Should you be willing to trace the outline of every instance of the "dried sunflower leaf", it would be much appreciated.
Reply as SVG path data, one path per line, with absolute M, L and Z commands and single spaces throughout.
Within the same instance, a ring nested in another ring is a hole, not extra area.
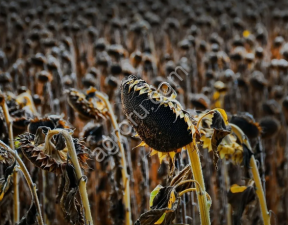
M 212 121 L 211 128 L 219 130 L 223 130 L 228 131 L 230 132 L 231 128 L 232 127 L 228 126 L 225 120 L 228 120 L 223 118 L 221 113 L 220 112 L 216 110 L 215 112 L 214 110 Z
M 44 126 L 39 126 L 36 131 L 34 142 L 37 147 L 39 145 L 45 143 L 45 139 L 46 135 L 51 129 L 51 128 Z
M 162 208 L 169 207 L 170 204 L 171 206 L 171 199 L 173 202 L 173 195 L 177 195 L 176 194 L 174 187 L 173 187 L 167 186 L 169 187 L 164 187 L 159 189 L 159 191 L 156 195 L 153 200 L 152 205 L 149 206 L 153 209 L 157 209 Z
M 221 113 L 217 111 L 215 111 L 213 115 L 212 121 L 211 128 L 215 129 L 214 130 L 211 140 L 212 149 L 214 154 L 213 155 L 213 160 L 214 164 L 216 167 L 217 169 L 217 162 L 219 157 L 217 149 L 223 138 L 228 135 L 231 131 L 231 127 L 227 125 L 226 125 Z
M 169 187 L 163 187 L 159 185 L 151 192 L 149 204 L 151 209 L 151 210 L 141 215 L 139 219 L 137 220 L 135 224 L 142 224 L 146 225 L 151 224 L 170 224 L 175 217 L 176 216 L 176 212 L 175 212 L 178 206 L 178 201 L 177 197 L 178 197 L 177 193 L 173 187 L 167 186 Z
M 233 217 L 234 223 L 232 224 L 239 225 L 241 224 L 241 218 L 246 205 L 247 205 L 254 200 L 256 196 L 255 193 L 254 187 L 250 186 L 240 186 L 236 184 L 232 185 L 227 195 L 229 204 L 231 204 L 233 211 Z
M 179 205 L 179 199 L 176 199 L 171 208 L 153 209 L 147 212 L 142 214 L 139 219 L 135 222 L 135 225 L 149 225 L 160 224 L 164 225 L 167 224 L 171 224 L 174 219 L 175 219 L 177 211 L 177 209 Z M 161 223 L 159 223 L 159 219 L 162 218 L 163 214 L 165 214 L 165 217 Z
M 60 201 L 60 205 L 65 218 L 69 223 L 80 225 L 85 224 L 84 219 L 84 217 L 82 211 L 82 207 L 78 201 L 76 197 L 76 196 L 78 192 L 78 183 L 74 167 L 70 164 L 67 164 L 65 172 L 63 176 L 64 176 L 64 180 L 65 184 L 63 190 L 63 184 L 61 184 L 59 193 L 57 194 L 62 194 Z
M 14 158 L 11 154 L 4 149 L 5 148 L 0 147 L 0 163 L 7 164 L 11 164 L 13 162 Z
M 183 181 L 186 180 L 192 179 L 193 176 L 190 165 L 188 165 L 175 176 L 174 177 L 170 183 L 170 186 L 174 186 Z M 176 190 L 178 192 L 180 192 L 188 188 L 190 188 L 192 187 L 192 183 L 190 182 L 179 186 Z
M 16 160 L 11 166 L 7 167 L 5 171 L 4 178 L 0 178 L 0 201 L 2 200 L 5 194 L 8 190 L 10 186 L 10 183 L 13 172 L 16 165 Z
M 55 135 L 54 138 L 56 143 L 55 148 L 56 146 L 56 150 L 63 150 L 66 146 L 65 138 L 64 138 L 63 134 L 60 133 L 60 134 Z
M 243 163 L 245 168 L 249 169 L 250 167 L 250 160 L 253 154 L 253 152 L 244 144 L 242 144 L 243 150 Z

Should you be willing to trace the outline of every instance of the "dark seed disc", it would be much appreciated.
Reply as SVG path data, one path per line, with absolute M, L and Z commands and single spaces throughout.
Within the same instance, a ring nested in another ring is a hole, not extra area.
M 129 84 L 127 84 L 123 81 L 121 87 L 121 98 L 122 102 L 123 110 L 129 121 L 137 132 L 141 138 L 146 144 L 152 148 L 161 152 L 168 152 L 176 150 L 188 144 L 192 141 L 192 135 L 188 129 L 188 126 L 184 119 L 179 117 L 178 117 L 176 121 L 176 114 L 167 106 L 161 105 L 160 107 L 155 99 L 153 103 L 149 98 L 147 93 L 139 95 L 139 91 L 134 91 L 132 88 L 129 94 L 128 92 L 129 88 Z M 143 86 L 147 83 L 145 81 L 141 81 L 136 85 L 139 87 Z

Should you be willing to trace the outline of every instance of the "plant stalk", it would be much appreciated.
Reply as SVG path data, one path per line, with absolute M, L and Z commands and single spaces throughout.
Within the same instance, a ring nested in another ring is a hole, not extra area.
M 264 224 L 265 225 L 270 225 L 270 214 L 267 208 L 266 200 L 261 181 L 259 173 L 254 155 L 253 154 L 250 160 L 250 165 L 255 183 L 256 189 L 256 193 L 258 197 L 259 200 L 262 217 Z M 252 149 L 248 139 L 241 129 L 237 126 L 233 124 L 230 124 L 233 131 L 240 141 L 240 142 L 245 144 L 250 150 Z
M 207 203 L 207 201 L 204 181 L 202 171 L 200 159 L 198 154 L 198 150 L 197 145 L 195 141 L 193 138 L 193 142 L 192 142 L 186 146 L 188 153 L 190 161 L 190 165 L 192 170 L 194 179 L 200 184 L 196 185 L 197 195 L 199 207 L 201 223 L 203 225 L 209 225 L 211 224 L 210 220 L 209 211 L 209 207 Z
M 18 223 L 20 218 L 19 195 L 18 172 L 15 170 L 13 173 L 13 188 L 14 192 L 13 197 L 14 202 L 13 207 L 13 215 L 14 223 Z M 4 100 L 1 104 L 1 105 L 4 115 L 8 129 L 9 137 L 9 144 L 12 150 L 13 148 L 14 150 L 14 146 L 13 127 L 13 123 L 9 114 L 9 111 L 7 105 L 5 101 Z
M 90 206 L 86 189 L 86 180 L 83 175 L 78 160 L 73 140 L 69 132 L 65 130 L 61 129 L 54 129 L 49 132 L 49 134 L 53 136 L 53 135 L 61 133 L 64 137 L 65 138 L 71 161 L 75 169 L 76 175 L 78 180 L 80 180 L 79 183 L 79 190 L 84 209 L 85 215 L 86 224 L 91 225 L 93 225 L 93 221 L 90 209 Z
M 119 147 L 121 154 L 121 163 L 122 169 L 121 167 L 122 173 L 122 180 L 124 188 L 124 194 L 125 214 L 125 225 L 130 225 L 132 224 L 131 215 L 130 192 L 130 179 L 127 172 L 127 166 L 125 153 L 124 148 L 123 146 L 118 124 L 114 114 L 110 103 L 107 96 L 97 91 L 96 96 L 104 102 L 108 110 L 111 121 L 117 137 L 117 143 Z
M 37 218 L 38 222 L 39 225 L 44 225 L 40 206 L 39 201 L 36 190 L 36 185 L 34 184 L 32 179 L 25 165 L 17 153 L 17 152 L 12 150 L 11 148 L 1 141 L 0 140 L 0 145 L 4 148 L 10 153 L 11 153 L 17 162 L 25 178 L 31 193 L 32 197 L 37 209 L 38 214 Z

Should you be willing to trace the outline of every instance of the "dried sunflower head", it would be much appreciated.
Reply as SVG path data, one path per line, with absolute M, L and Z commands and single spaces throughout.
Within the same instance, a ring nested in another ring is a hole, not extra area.
M 51 134 L 51 128 L 46 126 L 39 126 L 37 129 L 35 134 L 27 132 L 17 137 L 15 146 L 19 147 L 24 155 L 36 166 L 42 169 L 58 174 L 62 173 L 63 170 L 69 162 L 68 151 L 65 141 L 64 137 L 60 133 L 56 135 Z M 88 149 L 77 139 L 73 137 L 73 141 L 76 151 L 76 152 L 81 168 L 86 169 L 87 167 L 87 161 L 89 157 Z
M 190 100 L 193 106 L 196 110 L 206 110 L 208 109 L 210 105 L 210 101 L 208 97 L 206 95 L 202 94 L 191 94 L 190 97 L 191 100 Z
M 276 119 L 272 117 L 265 117 L 261 119 L 259 123 L 262 129 L 261 136 L 262 138 L 267 139 L 272 137 L 276 135 L 280 129 L 281 127 L 281 126 L 280 122 Z
M 95 119 L 97 120 L 101 117 L 106 116 L 107 112 L 105 105 L 102 101 L 97 98 L 95 98 L 96 89 L 95 88 L 91 88 L 87 90 L 87 94 L 85 95 L 81 93 L 75 89 L 70 89 L 67 91 L 68 95 L 68 102 L 71 107 L 76 111 L 77 111 L 81 119 L 87 120 L 91 119 Z
M 36 134 L 38 127 L 44 126 L 49 128 L 52 129 L 61 128 L 66 129 L 70 128 L 70 127 L 67 122 L 60 117 L 61 116 L 51 115 L 50 116 L 42 118 L 35 118 L 29 121 L 28 132 L 34 134 Z
M 122 82 L 121 89 L 121 98 L 123 110 L 130 123 L 139 135 L 143 142 L 141 145 L 147 145 L 160 153 L 161 157 L 163 153 L 174 153 L 191 142 L 192 142 L 192 136 L 191 132 L 194 130 L 194 126 L 188 112 L 184 111 L 179 102 L 175 99 L 176 93 L 169 85 L 164 83 L 156 90 L 155 88 L 151 87 L 143 80 L 139 79 L 136 76 L 132 75 Z M 169 97 L 161 90 L 166 87 L 172 90 L 172 95 Z
M 261 129 L 260 125 L 256 122 L 255 121 L 252 115 L 248 113 L 241 113 L 237 115 L 233 115 L 230 121 L 233 124 L 237 125 L 245 134 L 249 138 L 256 138 L 260 134 L 262 129 Z
M 90 149 L 101 146 L 103 138 L 104 138 L 104 129 L 102 124 L 96 124 L 92 122 L 88 122 L 90 123 L 87 123 L 80 134 L 80 137 L 84 139 L 87 145 Z

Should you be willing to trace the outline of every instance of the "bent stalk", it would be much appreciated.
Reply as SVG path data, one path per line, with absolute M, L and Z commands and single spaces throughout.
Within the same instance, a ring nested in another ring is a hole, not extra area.
M 270 214 L 268 210 L 264 193 L 260 177 L 256 163 L 254 155 L 253 154 L 250 160 L 250 165 L 255 183 L 256 189 L 256 193 L 258 197 L 260 205 L 261 212 L 264 224 L 265 225 L 270 225 Z M 251 146 L 248 139 L 241 129 L 237 126 L 233 124 L 230 124 L 232 128 L 232 130 L 238 138 L 239 139 L 241 143 L 244 143 L 251 151 Z
M 13 177 L 14 191 L 13 198 L 14 202 L 13 209 L 13 215 L 14 223 L 18 223 L 20 218 L 19 195 L 18 176 L 18 172 L 15 170 L 13 173 Z M 14 150 L 14 144 L 13 129 L 12 125 L 13 125 L 11 118 L 9 114 L 9 112 L 6 102 L 5 104 L 4 95 L 2 100 L 1 105 L 4 115 L 6 123 L 8 128 L 9 138 L 9 144 L 12 150 L 13 148 Z
M 12 150 L 11 148 L 1 141 L 0 140 L 0 145 L 6 150 L 13 155 L 13 156 L 17 162 L 20 167 L 20 169 L 22 172 L 24 176 L 30 190 L 34 203 L 35 203 L 38 214 L 37 216 L 38 224 L 43 225 L 44 225 L 40 206 L 39 201 L 36 190 L 36 186 L 33 182 L 31 177 L 25 165 L 17 153 L 17 152 Z
M 64 137 L 65 138 L 71 161 L 75 169 L 76 175 L 78 180 L 80 180 L 79 185 L 79 190 L 84 209 L 85 215 L 86 224 L 91 225 L 93 225 L 93 221 L 90 209 L 90 206 L 86 189 L 86 180 L 83 175 L 78 160 L 74 144 L 73 145 L 73 140 L 69 132 L 65 130 L 61 129 L 56 129 L 49 131 L 49 132 L 46 137 L 47 139 L 44 141 L 50 141 L 50 138 L 55 135 L 61 133 Z
M 125 219 L 126 223 L 124 224 L 128 225 L 132 224 L 131 215 L 130 196 L 130 179 L 127 172 L 127 166 L 124 148 L 122 144 L 122 141 L 121 136 L 119 132 L 119 127 L 114 114 L 110 103 L 107 96 L 99 92 L 96 92 L 96 96 L 104 102 L 108 110 L 109 116 L 110 118 L 117 137 L 117 143 L 119 147 L 121 154 L 122 177 L 124 189 L 124 202 L 126 210 L 125 215 Z
M 204 181 L 202 171 L 200 159 L 198 153 L 198 149 L 194 138 L 192 142 L 186 146 L 190 160 L 190 164 L 193 174 L 194 179 L 200 184 L 196 185 L 197 195 L 199 207 L 201 223 L 203 225 L 209 225 L 211 224 L 210 220 L 209 211 L 209 205 L 207 201 Z
M 197 189 L 195 188 L 190 188 L 186 189 L 179 193 L 179 195 L 180 197 L 186 193 L 195 192 L 197 192 Z M 212 201 L 210 196 L 206 191 L 206 196 L 209 202 L 210 201 L 211 202 Z

